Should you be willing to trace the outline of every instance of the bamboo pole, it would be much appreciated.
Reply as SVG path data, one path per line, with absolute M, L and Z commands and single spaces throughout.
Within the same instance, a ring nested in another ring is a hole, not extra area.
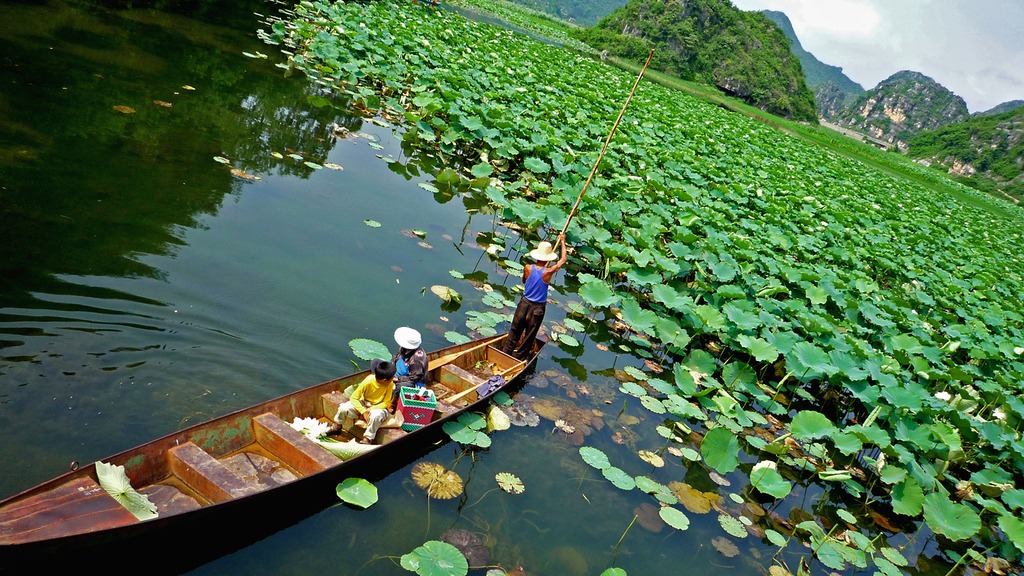
M 594 164 L 590 173 L 570 213 L 562 230 L 561 235 L 565 233 L 584 195 L 595 175 L 599 165 L 604 156 L 612 138 L 648 66 L 654 54 L 654 49 L 651 49 L 650 53 L 627 98 L 605 141 L 597 159 Z

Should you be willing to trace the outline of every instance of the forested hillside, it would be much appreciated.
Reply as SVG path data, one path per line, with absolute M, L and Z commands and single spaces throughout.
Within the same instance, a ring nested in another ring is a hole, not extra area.
M 567 21 L 584 26 L 592 26 L 616 9 L 624 5 L 627 0 L 508 0 L 514 3 L 557 16 Z
M 579 39 L 616 57 L 642 61 L 653 47 L 656 53 L 651 68 L 691 81 L 712 85 L 757 107 L 783 117 L 817 122 L 815 98 L 807 86 L 799 60 L 790 51 L 789 42 L 777 26 L 760 13 L 739 11 L 727 0 L 691 0 L 684 2 L 633 0 L 592 27 L 578 32 Z
M 1019 199 L 1024 197 L 1024 119 L 1024 107 L 1013 111 L 995 115 L 979 116 L 931 131 L 923 132 L 909 142 L 908 155 L 942 167 L 965 182 L 982 190 L 1003 192 Z

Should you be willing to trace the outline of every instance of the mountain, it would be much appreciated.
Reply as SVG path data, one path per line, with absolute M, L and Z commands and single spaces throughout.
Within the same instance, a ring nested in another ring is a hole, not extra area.
M 814 92 L 818 113 L 825 118 L 829 118 L 860 96 L 866 92 L 864 88 L 844 74 L 841 67 L 826 64 L 802 47 L 789 19 L 783 12 L 764 10 L 763 14 L 778 26 L 789 40 L 791 51 L 800 60 L 808 87 Z
M 1019 199 L 1024 198 L 1024 107 L 1018 105 L 1015 110 L 996 114 L 985 114 L 972 117 L 964 121 L 921 133 L 909 141 L 907 155 L 929 165 L 940 167 L 971 186 L 984 190 L 1001 192 Z
M 918 133 L 965 120 L 970 116 L 964 100 L 930 78 L 918 72 L 902 71 L 891 76 L 858 98 L 848 107 L 836 113 L 830 121 L 840 126 L 866 134 L 878 140 L 892 144 L 904 151 L 907 147 L 907 142 Z
M 817 122 L 816 106 L 813 94 L 807 86 L 799 59 L 790 51 L 789 42 L 777 26 L 760 13 L 739 11 L 727 0 L 630 0 L 627 4 L 603 19 L 596 25 L 577 32 L 577 37 L 593 47 L 620 58 L 643 61 L 653 47 L 656 53 L 650 68 L 691 81 L 711 85 L 758 108 L 783 117 Z
M 1013 100 L 998 105 L 989 110 L 972 114 L 972 117 L 983 116 L 989 116 L 1017 110 L 1019 108 L 1024 107 L 1024 100 Z
M 514 3 L 556 16 L 564 20 L 584 26 L 591 26 L 618 8 L 625 4 L 627 0 L 508 0 Z

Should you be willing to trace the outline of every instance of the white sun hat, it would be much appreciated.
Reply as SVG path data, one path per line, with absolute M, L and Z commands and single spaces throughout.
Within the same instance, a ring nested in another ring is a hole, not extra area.
M 541 261 L 552 261 L 558 258 L 558 256 L 555 252 L 550 242 L 543 241 L 539 243 L 538 248 L 531 251 L 530 256 L 536 260 Z
M 408 327 L 401 327 L 395 330 L 394 336 L 395 340 L 402 348 L 411 349 L 419 348 L 422 342 L 421 334 L 415 329 Z

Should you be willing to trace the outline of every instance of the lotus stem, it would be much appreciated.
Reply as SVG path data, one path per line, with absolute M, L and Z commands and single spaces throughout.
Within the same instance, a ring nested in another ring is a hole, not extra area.
M 611 559 L 613 563 L 617 556 L 617 552 L 621 544 L 631 528 L 634 525 L 638 518 L 638 515 L 634 515 L 634 517 L 621 536 L 613 549 L 612 557 Z

